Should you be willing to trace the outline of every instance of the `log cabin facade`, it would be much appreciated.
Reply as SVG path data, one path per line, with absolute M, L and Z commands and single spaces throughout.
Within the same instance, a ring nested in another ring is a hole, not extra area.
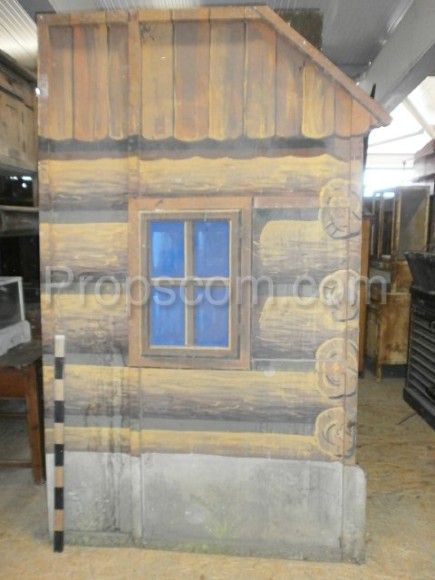
M 65 529 L 67 542 L 104 543 L 299 558 L 360 559 L 363 549 L 365 492 L 363 472 L 355 465 L 355 435 L 358 352 L 358 298 L 350 290 L 359 284 L 363 139 L 372 128 L 389 122 L 385 112 L 268 7 L 216 8 L 191 10 L 114 12 L 39 16 L 39 107 L 42 300 L 47 461 L 49 490 L 57 477 L 53 462 L 54 335 L 65 335 Z M 171 289 L 173 304 L 165 310 L 156 298 Z M 199 302 L 206 289 L 215 301 Z M 49 492 L 51 530 L 55 509 Z

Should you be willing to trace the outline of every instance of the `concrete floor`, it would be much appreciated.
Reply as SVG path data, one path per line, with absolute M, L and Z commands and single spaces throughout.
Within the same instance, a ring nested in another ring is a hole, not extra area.
M 386 379 L 380 384 L 375 383 L 372 376 L 367 376 L 360 384 L 359 428 L 357 461 L 366 471 L 368 479 L 367 540 L 367 559 L 364 565 L 312 563 L 175 553 L 127 548 L 89 548 L 66 546 L 63 554 L 53 554 L 47 531 L 45 487 L 33 485 L 29 469 L 0 469 L 0 579 L 34 579 L 115 579 L 142 578 L 148 580 L 245 580 L 331 579 L 403 579 L 422 580 L 435 578 L 435 433 L 402 400 L 403 379 Z M 0 448 L 4 448 L 5 433 L 2 437 L 0 428 Z M 19 435 L 20 427 L 15 426 L 15 433 Z

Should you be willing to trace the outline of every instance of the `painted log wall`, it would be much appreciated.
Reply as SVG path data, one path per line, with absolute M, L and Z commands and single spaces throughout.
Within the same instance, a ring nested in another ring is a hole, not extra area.
M 353 461 L 356 388 L 357 310 L 353 303 L 343 309 L 321 303 L 319 285 L 329 297 L 340 280 L 348 283 L 348 271 L 359 272 L 361 137 L 373 121 L 370 115 L 340 87 L 248 9 L 221 12 L 218 8 L 191 12 L 113 13 L 76 17 L 54 16 L 40 22 L 41 57 L 40 74 L 48 89 L 41 102 L 41 246 L 42 274 L 46 285 L 43 297 L 47 447 L 52 444 L 51 432 L 53 375 L 52 350 L 54 333 L 65 333 L 67 346 L 66 400 L 67 445 L 70 450 L 115 451 L 137 454 L 148 451 Z M 128 368 L 127 364 L 129 316 L 126 282 L 128 274 L 128 200 L 132 197 L 188 196 L 250 196 L 252 203 L 253 241 L 253 277 L 270 276 L 274 291 L 259 290 L 258 302 L 252 309 L 251 371 L 202 371 Z M 300 274 L 311 277 L 316 285 L 313 295 L 300 299 L 293 288 Z M 72 270 L 72 279 L 66 278 L 65 266 Z M 202 50 L 192 51 L 194 38 Z M 49 281 L 56 285 L 49 293 Z

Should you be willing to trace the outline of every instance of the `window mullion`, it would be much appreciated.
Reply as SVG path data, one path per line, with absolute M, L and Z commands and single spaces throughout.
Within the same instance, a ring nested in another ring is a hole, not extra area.
M 194 285 L 190 282 L 184 287 L 185 297 L 185 340 L 186 346 L 190 347 L 194 346 L 194 306 L 192 306 L 194 299 Z M 193 222 L 190 220 L 186 220 L 185 223 L 184 233 L 185 255 L 185 278 L 190 278 L 194 275 Z

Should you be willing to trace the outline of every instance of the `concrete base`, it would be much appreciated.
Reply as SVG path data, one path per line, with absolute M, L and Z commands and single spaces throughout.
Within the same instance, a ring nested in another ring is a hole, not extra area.
M 65 521 L 67 542 L 109 545 L 125 545 L 131 540 L 140 545 L 163 549 L 327 561 L 347 560 L 362 561 L 364 553 L 365 506 L 365 477 L 360 467 L 324 462 L 239 458 L 199 455 L 144 454 L 141 459 L 119 454 L 67 452 L 65 456 Z M 50 522 L 53 517 L 52 487 L 53 483 L 53 463 L 48 460 L 48 483 Z

